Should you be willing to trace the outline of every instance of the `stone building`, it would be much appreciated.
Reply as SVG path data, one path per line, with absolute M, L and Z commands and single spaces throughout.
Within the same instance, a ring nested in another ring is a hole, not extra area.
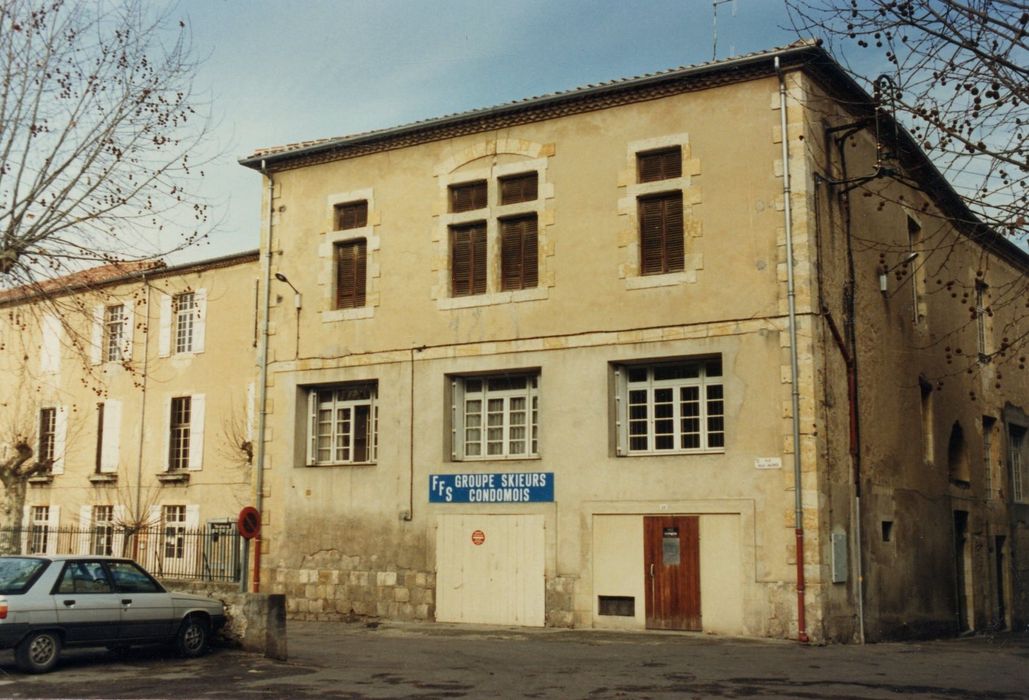
M 672 629 L 819 640 L 872 640 L 1024 623 L 1027 616 L 1026 351 L 1008 346 L 1025 331 L 1024 294 L 1029 255 L 971 220 L 957 196 L 906 134 L 878 143 L 872 99 L 817 45 L 802 45 L 597 85 L 374 132 L 257 151 L 240 162 L 264 175 L 263 273 L 273 286 L 268 308 L 264 449 L 259 476 L 264 524 L 261 589 L 287 593 L 290 614 L 307 620 L 373 616 L 505 624 Z
M 0 296 L 0 460 L 8 461 L 20 440 L 32 449 L 31 462 L 44 468 L 28 480 L 15 481 L 1 494 L 6 514 L 0 528 L 22 541 L 13 544 L 25 552 L 123 554 L 126 534 L 141 529 L 161 534 L 160 541 L 142 539 L 128 552 L 159 574 L 197 574 L 196 567 L 239 566 L 239 554 L 227 553 L 228 562 L 213 563 L 209 552 L 199 552 L 200 540 L 174 535 L 234 526 L 237 512 L 253 498 L 251 461 L 256 369 L 258 253 L 254 251 L 170 268 L 159 262 L 115 263 L 54 280 L 35 288 L 16 287 Z

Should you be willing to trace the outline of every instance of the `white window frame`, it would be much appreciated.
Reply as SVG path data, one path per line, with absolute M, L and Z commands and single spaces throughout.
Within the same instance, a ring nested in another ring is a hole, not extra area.
M 109 504 L 91 506 L 91 521 L 89 554 L 111 556 L 120 555 L 120 551 L 115 551 L 115 523 L 114 506 Z
M 158 339 L 158 356 L 198 354 L 204 352 L 205 347 L 207 299 L 207 290 L 202 287 L 175 294 L 165 294 L 161 297 L 160 308 L 160 319 Z M 186 302 L 186 297 L 191 297 L 191 301 Z
M 647 363 L 619 365 L 615 367 L 617 432 L 616 455 L 623 456 L 711 453 L 725 452 L 725 378 L 720 357 L 703 357 Z M 683 390 L 697 388 L 696 406 L 698 415 L 684 415 Z M 661 378 L 660 370 L 681 367 L 696 368 L 696 376 Z M 645 431 L 640 435 L 645 441 L 645 446 L 634 446 L 633 424 L 643 425 Z M 689 435 L 697 435 L 699 446 L 683 447 L 683 439 Z M 684 420 L 696 419 L 696 430 L 684 431 Z M 657 416 L 657 408 L 666 404 L 672 413 L 667 416 Z M 632 406 L 642 406 L 644 415 L 639 417 L 631 417 Z M 659 401 L 658 392 L 671 392 L 671 401 Z M 658 422 L 668 422 L 670 430 L 659 434 Z M 671 439 L 671 447 L 662 447 L 658 441 L 663 437 Z M 633 403 L 633 394 L 642 394 L 641 401 Z M 712 373 L 716 362 L 720 368 L 717 375 Z M 629 377 L 642 372 L 646 374 L 641 378 Z M 721 430 L 713 429 L 720 419 Z M 722 412 L 713 411 L 720 404 Z
M 451 377 L 451 458 L 456 461 L 483 461 L 539 458 L 539 420 L 540 372 L 535 370 Z M 491 382 L 525 379 L 524 387 L 490 387 Z M 490 426 L 490 414 L 497 416 L 497 422 Z M 522 403 L 520 409 L 514 403 L 520 399 Z M 519 437 L 518 429 L 524 431 Z
M 184 292 L 173 296 L 174 323 L 173 346 L 176 354 L 193 352 L 195 323 L 196 299 L 195 292 Z
M 377 381 L 313 386 L 307 388 L 307 419 L 306 424 L 307 466 L 324 466 L 358 464 L 374 464 L 377 460 L 378 424 Z M 354 420 L 361 406 L 367 409 L 366 436 L 366 459 L 357 460 L 354 447 L 358 442 L 359 421 Z M 328 448 L 320 443 L 320 439 L 327 440 Z
M 205 413 L 205 394 L 193 394 L 191 395 L 174 395 L 166 398 L 164 409 L 164 433 L 165 437 L 164 464 L 166 472 L 180 474 L 188 471 L 197 471 L 202 469 L 203 464 Z M 175 399 L 184 399 L 189 401 L 190 420 L 188 424 L 180 427 L 178 435 L 173 434 L 172 417 L 172 409 Z M 180 440 L 184 439 L 188 441 L 185 464 L 172 465 L 171 449 L 177 437 Z
M 102 358 L 104 362 L 121 362 L 124 357 L 124 340 L 126 323 L 128 319 L 124 303 L 104 306 L 103 327 L 103 340 Z
M 60 507 L 56 505 L 26 505 L 24 511 L 23 521 L 24 523 L 22 549 L 26 554 L 56 554 L 58 541 L 60 518 Z

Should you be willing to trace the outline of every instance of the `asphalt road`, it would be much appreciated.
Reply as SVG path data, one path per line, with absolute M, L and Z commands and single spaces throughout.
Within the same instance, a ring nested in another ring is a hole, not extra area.
M 289 661 L 281 662 L 223 647 L 200 659 L 183 661 L 157 648 L 133 650 L 121 658 L 104 651 L 69 651 L 56 671 L 39 677 L 17 672 L 10 652 L 0 653 L 0 697 L 93 698 L 424 698 L 703 698 L 1029 698 L 1029 635 L 1006 635 L 915 643 L 807 647 L 788 642 L 727 639 L 696 634 L 608 632 L 464 626 L 424 623 L 385 623 L 374 628 L 359 624 L 290 622 L 288 626 Z

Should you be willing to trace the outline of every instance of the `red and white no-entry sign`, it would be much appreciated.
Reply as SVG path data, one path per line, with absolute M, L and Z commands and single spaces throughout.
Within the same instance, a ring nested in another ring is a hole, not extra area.
M 484 531 L 477 529 L 472 532 L 471 536 L 471 540 L 474 545 L 482 545 L 484 542 L 486 537 Z

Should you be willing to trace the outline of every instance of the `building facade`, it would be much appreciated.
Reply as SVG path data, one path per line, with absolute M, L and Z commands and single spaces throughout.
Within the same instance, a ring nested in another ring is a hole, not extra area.
M 870 100 L 819 47 L 800 46 L 616 82 L 366 134 L 259 151 L 240 162 L 264 174 L 264 273 L 274 287 L 268 307 L 264 451 L 261 455 L 262 589 L 287 593 L 291 615 L 314 620 L 369 616 L 506 624 L 699 630 L 726 634 L 835 640 L 881 639 L 1014 624 L 1026 618 L 1025 444 L 1027 383 L 1023 357 L 1004 345 L 1025 332 L 1024 308 L 1004 300 L 1026 284 L 1027 256 L 1019 248 L 963 221 L 956 196 L 905 135 L 892 145 L 891 167 L 912 174 L 915 185 L 870 175 L 884 172 Z
M 236 515 L 252 498 L 252 452 L 256 355 L 256 311 L 257 251 L 175 267 L 158 263 L 112 264 L 50 282 L 37 289 L 17 288 L 0 300 L 3 459 L 8 466 L 20 441 L 33 451 L 27 465 L 40 465 L 29 479 L 12 480 L 4 494 L 4 528 L 10 547 L 25 552 L 123 554 L 134 556 L 158 574 L 198 576 L 219 566 L 239 567 L 239 553 L 220 552 L 218 563 L 200 545 L 211 541 L 184 536 L 234 526 Z M 151 537 L 129 537 L 139 531 L 150 531 Z

